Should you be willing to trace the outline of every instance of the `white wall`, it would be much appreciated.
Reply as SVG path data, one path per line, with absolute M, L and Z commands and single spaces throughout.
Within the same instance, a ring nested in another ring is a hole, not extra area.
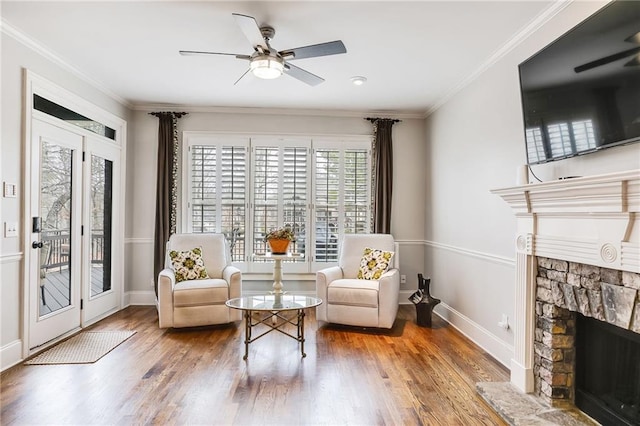
M 514 319 L 515 233 L 515 216 L 500 198 L 489 193 L 491 189 L 516 186 L 516 167 L 526 163 L 526 159 L 517 65 L 532 55 L 601 7 L 606 2 L 573 2 L 426 119 L 427 165 L 427 192 L 425 269 L 432 277 L 432 294 L 444 301 L 437 311 L 508 366 L 512 354 L 513 334 L 497 327 L 503 313 Z M 636 144 L 534 167 L 534 171 L 543 181 L 568 175 L 590 175 L 640 168 L 640 145 Z
M 135 111 L 131 125 L 134 143 L 129 144 L 128 166 L 131 176 L 127 183 L 127 260 L 126 275 L 128 284 L 133 293 L 132 301 L 148 301 L 152 296 L 154 279 L 152 270 L 155 203 L 155 181 L 158 121 L 146 111 Z M 416 272 L 421 272 L 424 259 L 424 215 L 425 195 L 422 189 L 425 181 L 424 154 L 424 124 L 422 119 L 402 118 L 402 122 L 394 125 L 393 132 L 394 154 L 394 181 L 392 229 L 395 238 L 400 241 L 401 273 L 408 276 L 407 284 L 402 287 L 408 291 L 417 288 Z M 360 117 L 350 117 L 313 114 L 276 114 L 254 110 L 250 113 L 228 112 L 192 112 L 178 121 L 178 131 L 209 131 L 233 133 L 278 134 L 365 135 L 372 135 L 372 124 Z M 286 282 L 287 289 L 315 292 L 315 281 Z M 265 282 L 254 283 L 246 282 L 243 289 L 257 291 L 265 288 Z M 312 275 L 305 279 L 313 280 Z
M 0 198 L 1 227 L 6 222 L 19 222 L 18 238 L 4 238 L 3 229 L 0 238 L 0 366 L 1 370 L 20 360 L 15 358 L 21 356 L 21 347 L 22 295 L 25 290 L 25 284 L 22 280 L 23 256 L 27 241 L 23 241 L 23 196 L 25 183 L 23 177 L 24 170 L 22 121 L 23 107 L 23 68 L 26 68 L 104 109 L 126 120 L 129 113 L 128 109 L 85 82 L 58 66 L 3 32 L 1 36 L 1 83 L 0 180 L 17 184 L 17 198 Z

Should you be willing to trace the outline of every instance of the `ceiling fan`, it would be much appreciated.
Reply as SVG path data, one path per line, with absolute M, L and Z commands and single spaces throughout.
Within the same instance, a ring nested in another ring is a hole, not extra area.
M 574 68 L 574 72 L 578 73 L 586 71 L 630 56 L 635 56 L 627 62 L 626 62 L 624 66 L 640 66 L 640 46 L 639 46 L 604 57 L 579 66 Z M 626 38 L 625 42 L 640 44 L 640 32 L 639 32 Z
M 203 51 L 179 50 L 180 55 L 221 55 L 234 56 L 238 59 L 249 60 L 249 67 L 234 84 L 236 84 L 250 71 L 257 77 L 264 79 L 275 79 L 284 73 L 305 83 L 314 86 L 322 83 L 324 79 L 290 63 L 291 60 L 324 56 L 346 53 L 346 48 L 340 40 L 278 51 L 270 46 L 270 40 L 275 36 L 275 29 L 269 26 L 259 27 L 254 17 L 233 13 L 236 22 L 253 47 L 254 51 L 251 55 Z

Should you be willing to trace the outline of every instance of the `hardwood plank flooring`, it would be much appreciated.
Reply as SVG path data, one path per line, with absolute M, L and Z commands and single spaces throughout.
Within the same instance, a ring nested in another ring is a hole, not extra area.
M 301 358 L 298 343 L 279 333 L 271 333 L 250 345 L 248 361 L 244 361 L 243 330 L 242 324 L 170 330 L 159 330 L 155 307 L 130 307 L 92 326 L 91 330 L 130 329 L 138 332 L 95 364 L 16 366 L 0 374 L 0 424 L 5 425 L 40 424 L 169 424 L 378 425 L 505 425 L 475 391 L 475 383 L 481 381 L 509 381 L 508 370 L 435 315 L 432 329 L 416 326 L 414 306 L 401 306 L 394 328 L 384 332 L 317 323 L 312 309 L 306 317 L 306 358 Z

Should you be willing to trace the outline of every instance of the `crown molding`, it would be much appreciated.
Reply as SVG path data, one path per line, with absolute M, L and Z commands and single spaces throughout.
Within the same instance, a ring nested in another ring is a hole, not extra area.
M 0 21 L 0 31 L 10 37 L 42 56 L 51 62 L 65 70 L 107 96 L 124 106 L 130 109 L 134 106 L 132 103 L 118 95 L 104 85 L 70 64 L 58 55 L 45 46 L 25 34 L 8 23 L 3 17 Z
M 310 116 L 361 118 L 365 118 L 369 116 L 382 116 L 386 118 L 411 119 L 422 119 L 426 116 L 421 112 L 383 111 L 361 111 L 339 110 L 289 108 L 253 107 L 235 107 L 213 106 L 194 106 L 174 104 L 133 104 L 132 109 L 136 111 L 152 112 L 161 111 L 174 111 L 178 110 L 190 113 L 213 113 L 277 115 Z
M 474 71 L 440 98 L 438 101 L 425 112 L 423 118 L 427 118 L 450 100 L 460 91 L 469 85 L 479 77 L 486 71 L 538 30 L 551 19 L 571 4 L 575 0 L 560 0 L 554 2 L 546 9 L 536 16 L 536 17 L 504 44 Z

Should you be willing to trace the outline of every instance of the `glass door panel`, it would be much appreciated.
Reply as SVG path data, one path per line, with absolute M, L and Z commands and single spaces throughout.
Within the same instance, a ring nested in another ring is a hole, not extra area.
M 121 300 L 122 270 L 122 250 L 115 249 L 123 243 L 118 237 L 122 219 L 122 213 L 119 202 L 120 174 L 120 152 L 118 148 L 103 138 L 92 136 L 86 138 L 84 148 L 85 155 L 84 168 L 84 190 L 83 217 L 86 231 L 83 236 L 83 281 L 82 288 L 83 296 L 82 325 L 86 326 L 117 310 Z
M 40 244 L 40 265 L 39 282 L 40 292 L 39 315 L 43 316 L 69 306 L 71 302 L 71 292 L 72 286 L 71 273 L 71 253 L 73 249 L 71 235 L 72 208 L 71 203 L 72 197 L 73 149 L 44 141 L 41 145 L 40 198 L 38 221 L 41 227 Z
M 29 323 L 28 336 L 29 348 L 33 349 L 80 328 L 82 242 L 81 238 L 82 152 L 83 141 L 81 136 L 47 122 L 33 119 L 30 153 L 30 193 L 27 219 L 30 232 L 29 251 Z
M 112 206 L 113 162 L 96 155 L 91 155 L 90 216 L 90 267 L 91 297 L 95 297 L 111 289 L 112 219 Z

